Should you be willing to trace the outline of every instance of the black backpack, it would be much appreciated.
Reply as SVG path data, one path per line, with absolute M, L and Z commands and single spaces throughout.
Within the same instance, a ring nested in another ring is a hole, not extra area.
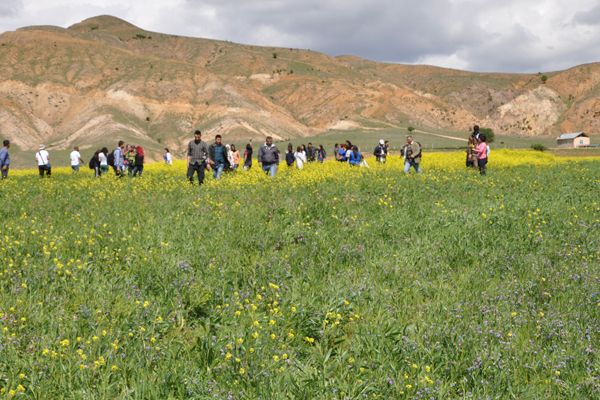
M 99 154 L 94 154 L 92 158 L 90 160 L 88 166 L 91 169 L 95 169 L 99 162 L 98 155 Z
M 107 158 L 107 162 L 109 166 L 114 167 L 115 163 L 114 150 L 108 154 Z

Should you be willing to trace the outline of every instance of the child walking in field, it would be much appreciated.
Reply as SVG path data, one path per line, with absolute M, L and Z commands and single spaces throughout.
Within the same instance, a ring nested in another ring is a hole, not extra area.
M 486 142 L 486 136 L 480 133 L 479 137 L 478 144 L 475 149 L 477 156 L 477 164 L 481 175 L 486 175 L 486 167 L 488 159 L 488 155 L 489 149 Z
M 297 168 L 299 169 L 303 169 L 304 163 L 308 162 L 307 161 L 307 157 L 305 152 L 303 151 L 301 146 L 297 146 L 297 150 L 294 154 L 295 159 Z

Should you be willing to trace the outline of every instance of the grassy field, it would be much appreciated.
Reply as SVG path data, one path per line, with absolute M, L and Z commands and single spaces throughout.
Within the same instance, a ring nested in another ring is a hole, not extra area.
M 464 153 L 426 153 L 421 175 L 403 175 L 398 157 L 381 166 L 370 160 L 371 168 L 351 168 L 333 161 L 299 170 L 282 167 L 274 180 L 254 169 L 207 181 L 201 189 L 185 182 L 185 165 L 149 165 L 141 179 L 93 178 L 88 168 L 77 176 L 58 168 L 51 179 L 40 180 L 33 170 L 12 171 L 8 180 L 0 181 L 0 396 L 37 399 L 290 399 L 462 399 L 503 398 L 536 399 L 588 399 L 600 397 L 600 255 L 600 204 L 598 199 L 600 160 L 585 158 L 558 158 L 548 153 L 496 150 L 491 156 L 488 177 L 463 169 Z

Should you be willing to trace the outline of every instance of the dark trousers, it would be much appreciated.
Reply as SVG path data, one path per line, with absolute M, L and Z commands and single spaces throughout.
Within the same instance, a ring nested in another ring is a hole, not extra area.
M 205 172 L 205 163 L 200 163 L 196 162 L 195 164 L 188 164 L 187 177 L 189 179 L 190 183 L 193 183 L 193 179 L 194 173 L 197 173 L 198 179 L 199 184 L 202 185 L 204 180 Z
M 479 169 L 481 175 L 486 175 L 486 172 L 487 158 L 483 158 L 485 159 L 479 159 L 477 160 Z
M 133 175 L 134 177 L 138 175 L 138 173 L 141 178 L 142 174 L 144 168 L 143 165 L 135 165 L 133 169 Z
M 8 174 L 9 168 L 7 165 L 6 167 L 1 169 L 1 178 L 4 179 L 8 177 Z
M 44 173 L 47 177 L 51 176 L 51 166 L 49 165 L 41 165 L 43 166 L 38 166 L 39 172 L 40 177 L 42 178 L 44 177 Z

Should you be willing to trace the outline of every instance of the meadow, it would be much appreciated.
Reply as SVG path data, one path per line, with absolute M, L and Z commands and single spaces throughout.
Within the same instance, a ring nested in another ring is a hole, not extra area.
M 147 166 L 142 178 L 93 177 L 89 168 L 74 176 L 67 168 L 56 168 L 51 179 L 39 179 L 35 170 L 11 171 L 9 179 L 0 182 L 0 398 L 47 399 L 525 399 L 600 399 L 600 159 L 570 158 L 530 151 L 496 150 L 491 155 L 487 177 L 464 169 L 464 152 L 424 154 L 422 175 L 404 175 L 398 156 L 381 166 L 370 160 L 371 168 L 352 168 L 333 161 L 308 165 L 302 172 L 282 166 L 273 180 L 257 169 L 228 175 L 199 187 L 185 181 L 185 164 Z

